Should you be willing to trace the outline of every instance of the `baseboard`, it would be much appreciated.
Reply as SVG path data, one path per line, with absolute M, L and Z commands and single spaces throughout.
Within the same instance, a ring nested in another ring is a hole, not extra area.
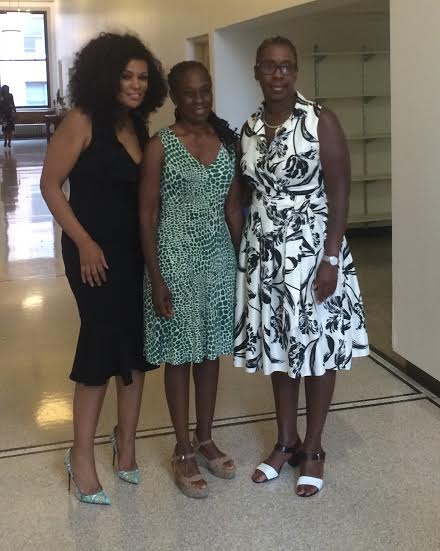
M 436 379 L 418 367 L 404 359 L 401 363 L 397 362 L 381 351 L 370 345 L 371 350 L 415 381 L 416 382 L 424 387 L 436 396 L 440 398 L 440 381 Z

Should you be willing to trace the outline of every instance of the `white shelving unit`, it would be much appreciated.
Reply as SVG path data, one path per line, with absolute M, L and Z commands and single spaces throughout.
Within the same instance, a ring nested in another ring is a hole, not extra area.
M 300 89 L 304 90 L 305 95 L 332 109 L 338 116 L 345 131 L 350 149 L 352 165 L 352 190 L 349 217 L 349 224 L 365 224 L 378 223 L 388 226 L 391 222 L 391 160 L 389 51 L 380 50 L 376 51 L 364 49 L 349 51 L 322 51 L 316 45 L 311 53 L 302 57 L 300 71 Z

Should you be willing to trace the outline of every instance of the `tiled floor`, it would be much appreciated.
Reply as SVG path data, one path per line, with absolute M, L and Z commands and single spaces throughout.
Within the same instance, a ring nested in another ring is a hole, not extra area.
M 249 480 L 251 471 L 273 444 L 275 427 L 270 381 L 262 375 L 251 376 L 232 368 L 229 357 L 223 360 L 214 436 L 235 458 L 239 469 L 235 481 L 223 481 L 208 475 L 210 497 L 200 502 L 183 497 L 172 482 L 169 460 L 174 441 L 162 389 L 162 371 L 148 373 L 138 435 L 138 457 L 143 479 L 140 487 L 132 487 L 118 480 L 112 472 L 108 437 L 115 415 L 113 386 L 109 389 L 98 430 L 96 454 L 101 481 L 112 499 L 112 507 L 102 508 L 81 504 L 68 494 L 61 460 L 72 436 L 71 413 L 72 384 L 67 378 L 77 336 L 78 318 L 63 272 L 57 229 L 39 194 L 38 180 L 45 148 L 44 142 L 22 142 L 15 145 L 11 155 L 0 153 L 0 416 L 0 550 L 80 550 L 97 549 L 170 551 L 203 550 L 333 550 L 337 551 L 440 550 L 438 532 L 440 489 L 438 451 L 440 444 L 440 409 L 414 386 L 370 358 L 356 361 L 352 373 L 340 374 L 323 442 L 328 455 L 324 491 L 312 500 L 296 498 L 292 488 L 297 473 L 286 467 L 278 480 L 258 487 Z M 351 242 L 358 265 L 373 346 L 389 346 L 390 260 L 389 243 L 355 239 Z M 300 427 L 304 429 L 304 400 L 301 396 Z

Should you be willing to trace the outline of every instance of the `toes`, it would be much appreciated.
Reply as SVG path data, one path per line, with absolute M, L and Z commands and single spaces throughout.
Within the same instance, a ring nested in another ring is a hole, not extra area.
M 260 471 L 258 470 L 257 470 L 253 473 L 252 478 L 253 481 L 258 483 L 265 482 L 266 478 L 266 475 Z
M 296 492 L 298 496 L 303 497 L 309 497 L 314 494 L 317 493 L 317 489 L 315 486 L 305 485 L 300 485 L 302 486 L 297 486 Z

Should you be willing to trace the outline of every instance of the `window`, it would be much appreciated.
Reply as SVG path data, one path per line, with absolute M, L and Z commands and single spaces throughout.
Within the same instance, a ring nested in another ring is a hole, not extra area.
M 8 12 L 0 14 L 0 83 L 8 85 L 13 95 L 16 107 L 49 107 L 48 84 L 48 68 L 46 30 L 46 14 L 42 12 Z
M 41 106 L 45 101 L 47 97 L 47 82 L 37 82 L 26 82 L 26 102 L 28 106 Z

